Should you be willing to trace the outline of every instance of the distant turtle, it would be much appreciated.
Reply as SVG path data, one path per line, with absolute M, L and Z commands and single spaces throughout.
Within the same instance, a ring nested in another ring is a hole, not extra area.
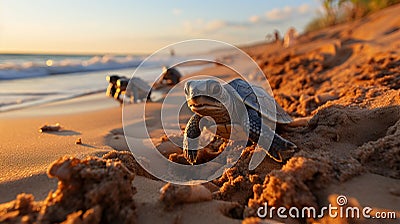
M 151 88 L 145 81 L 140 78 L 136 77 L 132 77 L 130 80 L 127 78 L 123 77 L 123 78 L 118 79 L 116 83 L 117 88 L 116 89 L 116 93 L 114 94 L 114 98 L 120 101 L 121 105 L 123 101 L 120 97 L 120 95 L 124 92 L 125 96 L 130 97 L 130 102 L 136 103 L 140 101 L 144 101 L 149 100 L 150 102 L 150 97 L 152 89 Z
M 182 75 L 181 74 L 176 68 L 164 66 L 162 68 L 162 76 L 160 77 L 159 84 L 161 84 L 165 81 L 167 84 L 171 85 L 175 85 L 179 83 Z
M 253 86 L 241 79 L 235 79 L 227 84 L 222 85 L 215 80 L 209 79 L 205 80 L 196 80 L 188 81 L 185 86 L 185 93 L 188 106 L 195 113 L 188 122 L 184 134 L 183 147 L 184 155 L 189 163 L 194 164 L 197 158 L 198 138 L 201 134 L 200 121 L 204 116 L 206 118 L 205 127 L 216 126 L 216 135 L 226 138 L 232 135 L 244 134 L 250 144 L 258 143 L 258 145 L 267 150 L 267 154 L 273 159 L 278 162 L 282 162 L 282 158 L 280 151 L 288 150 L 297 148 L 296 145 L 280 136 L 273 131 L 275 123 L 286 124 L 291 123 L 292 119 L 263 88 L 257 86 Z M 212 117 L 216 123 L 207 122 L 207 116 Z M 262 122 L 263 117 L 266 122 Z M 248 119 L 245 117 L 247 112 Z M 246 108 L 242 110 L 239 108 Z M 272 143 L 269 142 L 273 139 Z
M 109 84 L 106 91 L 106 95 L 110 97 L 114 97 L 115 94 L 117 89 L 117 82 L 121 77 L 117 75 L 108 75 L 106 78 L 106 79 Z

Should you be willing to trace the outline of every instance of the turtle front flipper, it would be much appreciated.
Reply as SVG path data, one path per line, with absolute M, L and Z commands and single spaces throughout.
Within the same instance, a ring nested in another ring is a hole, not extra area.
M 199 125 L 200 123 L 201 118 L 199 115 L 195 114 L 189 120 L 185 129 L 183 143 L 183 150 L 184 156 L 189 163 L 193 165 L 196 161 L 197 157 L 198 145 L 198 137 L 200 136 L 201 132 Z

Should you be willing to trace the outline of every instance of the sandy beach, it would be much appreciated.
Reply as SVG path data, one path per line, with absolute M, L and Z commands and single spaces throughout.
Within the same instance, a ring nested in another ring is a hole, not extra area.
M 1 115 L 1 135 L 3 140 L 1 146 L 1 180 L 2 186 L 0 191 L 2 196 L 1 199 L 3 203 L 15 197 L 14 193 L 34 190 L 43 191 L 42 196 L 46 196 L 49 188 L 41 186 L 36 187 L 35 184 L 41 184 L 48 178 L 42 178 L 45 174 L 49 163 L 64 155 L 71 155 L 82 157 L 89 155 L 100 154 L 112 149 L 104 144 L 104 137 L 111 130 L 121 126 L 121 113 L 117 103 L 107 99 L 103 93 L 50 104 L 29 108 L 23 110 L 6 112 Z M 63 131 L 52 133 L 39 133 L 39 127 L 45 124 L 54 124 L 59 122 L 63 127 Z M 84 144 L 80 145 L 75 144 L 76 138 L 81 138 Z M 52 181 L 51 189 L 56 187 L 56 182 Z M 9 148 L 14 148 L 13 152 L 7 152 Z M 37 179 L 39 181 L 30 182 L 29 179 L 33 180 Z M 22 186 L 19 181 L 26 182 Z M 23 186 L 30 188 L 26 190 Z
M 257 218 L 257 210 L 264 205 L 289 208 L 313 207 L 317 209 L 330 205 L 338 206 L 338 196 L 346 196 L 344 207 L 372 208 L 372 216 L 383 212 L 392 212 L 398 219 L 381 219 L 379 223 L 399 223 L 400 217 L 400 19 L 397 14 L 400 10 L 400 4 L 356 21 L 300 36 L 294 46 L 285 48 L 273 42 L 241 47 L 260 67 L 267 77 L 276 100 L 295 120 L 297 124 L 276 129 L 279 134 L 297 145 L 298 151 L 279 164 L 267 157 L 253 172 L 247 168 L 255 147 L 242 147 L 241 157 L 235 166 L 225 171 L 221 177 L 203 185 L 207 196 L 191 203 L 176 196 L 168 202 L 161 200 L 160 190 L 166 183 L 155 178 L 142 169 L 128 152 L 122 128 L 122 115 L 119 103 L 99 93 L 57 102 L 0 113 L 0 215 L 0 222 L 12 223 L 27 220 L 31 222 L 39 218 L 44 222 L 60 222 L 70 219 L 71 223 L 87 223 L 120 217 L 117 222 L 158 223 L 377 223 L 376 219 L 358 218 L 334 218 L 327 216 L 307 219 Z M 150 102 L 146 107 L 152 141 L 157 143 L 160 152 L 174 162 L 185 163 L 181 149 L 170 142 L 152 119 L 160 114 L 161 102 Z M 229 81 L 234 75 L 231 70 L 217 64 L 184 77 L 203 75 L 213 76 Z M 59 132 L 39 133 L 38 128 L 43 125 L 58 123 L 63 127 Z M 204 157 L 216 154 L 226 146 L 221 142 L 213 142 Z M 192 113 L 185 107 L 179 117 L 181 124 L 186 124 Z M 141 104 L 130 104 L 130 110 L 140 110 Z M 141 120 L 140 115 L 132 114 L 131 119 Z M 78 138 L 82 139 L 82 144 L 75 143 Z M 183 138 L 182 134 L 175 136 L 179 140 Z M 115 193 L 115 185 L 120 191 Z M 34 199 L 25 194 L 33 194 Z

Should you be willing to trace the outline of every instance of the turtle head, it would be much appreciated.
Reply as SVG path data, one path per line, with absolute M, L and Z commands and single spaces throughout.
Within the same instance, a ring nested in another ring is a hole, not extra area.
M 185 92 L 187 103 L 189 107 L 193 112 L 202 116 L 209 116 L 213 117 L 218 115 L 219 116 L 224 116 L 228 113 L 223 103 L 227 104 L 229 97 L 225 89 L 218 81 L 210 79 L 205 80 L 193 80 L 186 82 L 185 87 Z
M 118 80 L 119 79 L 121 78 L 117 75 L 108 75 L 106 78 L 106 80 L 110 83 L 115 85 Z

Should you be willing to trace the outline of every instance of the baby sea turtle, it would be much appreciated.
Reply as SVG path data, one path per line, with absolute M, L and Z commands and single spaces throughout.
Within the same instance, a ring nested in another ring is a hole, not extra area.
M 152 88 L 142 79 L 138 77 L 133 77 L 129 80 L 128 78 L 124 77 L 120 77 L 116 82 L 115 87 L 116 85 L 116 89 L 114 94 L 114 98 L 120 102 L 121 104 L 123 103 L 123 99 L 121 98 L 121 94 L 125 93 L 125 96 L 130 98 L 130 102 L 132 103 L 136 103 L 140 100 L 142 101 L 151 100 L 151 96 Z
M 267 154 L 273 159 L 278 162 L 282 162 L 282 157 L 279 151 L 296 149 L 296 145 L 277 134 L 273 131 L 275 123 L 286 124 L 292 122 L 292 118 L 276 102 L 273 97 L 266 92 L 263 88 L 251 85 L 242 79 L 235 79 L 225 85 L 221 85 L 218 81 L 210 79 L 204 80 L 196 80 L 188 81 L 185 85 L 185 93 L 188 106 L 195 113 L 188 122 L 184 133 L 183 148 L 185 157 L 189 163 L 194 164 L 197 158 L 198 144 L 198 137 L 201 135 L 200 122 L 204 117 L 207 122 L 201 124 L 206 127 L 211 126 L 216 126 L 216 135 L 229 139 L 231 135 L 236 135 L 244 133 L 249 143 L 253 144 L 258 143 L 258 145 L 267 150 Z M 206 117 L 211 117 L 215 123 L 209 121 Z

